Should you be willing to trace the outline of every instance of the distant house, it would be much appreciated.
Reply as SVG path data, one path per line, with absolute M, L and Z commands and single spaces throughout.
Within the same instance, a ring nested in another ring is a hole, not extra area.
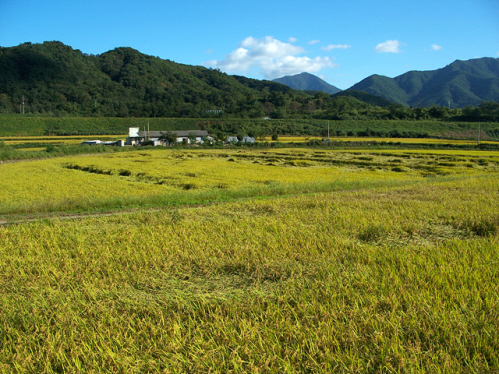
M 106 141 L 101 143 L 102 145 L 109 146 L 115 146 L 124 147 L 125 143 L 125 141 L 123 140 L 119 140 L 115 141 Z
M 168 132 L 171 133 L 175 133 L 177 137 L 177 142 L 183 142 L 186 138 L 189 145 L 190 143 L 189 136 L 195 136 L 195 142 L 201 142 L 210 137 L 206 130 L 198 130 L 178 131 L 174 130 L 154 131 L 139 131 L 139 128 L 129 128 L 129 135 L 126 140 L 126 145 L 139 145 L 143 143 L 147 140 L 154 141 L 154 145 L 161 145 L 159 139 L 164 134 Z
M 123 147 L 125 142 L 123 140 L 111 141 L 104 141 L 104 142 L 100 140 L 86 140 L 79 144 L 84 145 L 95 145 L 114 146 L 118 146 Z
M 242 138 L 241 143 L 255 143 L 255 139 L 252 137 L 246 136 Z M 239 139 L 235 136 L 229 136 L 226 138 L 226 142 L 229 143 L 238 143 L 239 141 Z
M 102 141 L 100 140 L 86 140 L 79 144 L 84 145 L 98 145 L 102 143 Z
M 240 141 L 243 143 L 255 143 L 255 139 L 252 137 L 246 136 Z
M 155 146 L 159 146 L 164 145 L 163 141 L 159 139 L 155 138 L 150 138 L 149 141 L 149 145 Z

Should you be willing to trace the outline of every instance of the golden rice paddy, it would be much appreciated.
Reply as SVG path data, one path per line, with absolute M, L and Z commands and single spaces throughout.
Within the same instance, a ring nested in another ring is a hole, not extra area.
M 28 212 L 93 208 L 114 205 L 141 205 L 140 199 L 161 199 L 162 204 L 175 203 L 177 199 L 200 198 L 204 201 L 222 198 L 227 195 L 253 196 L 334 190 L 340 188 L 354 188 L 360 184 L 378 184 L 411 183 L 439 175 L 472 174 L 478 171 L 485 173 L 496 172 L 499 165 L 499 157 L 492 152 L 479 154 L 460 151 L 456 153 L 426 152 L 419 151 L 361 152 L 303 149 L 256 150 L 252 149 L 230 150 L 177 150 L 166 149 L 138 152 L 127 152 L 99 155 L 76 156 L 44 160 L 6 164 L 1 166 L 2 174 L 10 177 L 0 179 L 0 213 Z
M 31 218 L 54 217 L 0 227 L 0 373 L 450 373 L 494 373 L 499 369 L 499 173 L 499 153 L 478 151 L 271 149 L 238 148 L 227 150 L 154 150 L 70 157 L 0 164 L 0 219 L 6 222 Z M 98 215 L 90 219 L 79 214 L 92 210 Z

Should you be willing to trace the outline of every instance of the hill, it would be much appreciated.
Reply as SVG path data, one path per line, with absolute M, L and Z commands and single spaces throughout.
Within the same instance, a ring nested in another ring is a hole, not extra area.
M 341 91 L 340 89 L 334 86 L 329 84 L 320 78 L 312 74 L 304 72 L 299 74 L 291 76 L 287 76 L 280 78 L 274 79 L 273 82 L 281 83 L 292 88 L 292 89 L 304 91 L 320 91 L 325 92 L 329 94 L 335 94 Z
M 362 91 L 379 96 L 391 101 L 408 106 L 428 107 L 432 105 L 443 106 L 449 106 L 456 108 L 479 105 L 483 101 L 499 101 L 499 58 L 481 58 L 464 61 L 458 60 L 441 69 L 430 71 L 411 71 L 394 78 L 377 75 L 373 75 L 354 85 L 349 89 Z
M 352 97 L 364 103 L 374 106 L 378 106 L 384 108 L 389 107 L 395 103 L 379 96 L 374 95 L 358 90 L 348 89 L 332 95 L 332 98 L 347 97 Z
M 131 48 L 118 48 L 96 56 L 83 53 L 59 42 L 54 41 L 41 44 L 25 43 L 15 47 L 0 48 L 0 113 L 20 113 L 24 96 L 26 113 L 58 115 L 72 115 L 126 117 L 197 117 L 204 113 L 235 115 L 249 117 L 261 117 L 272 114 L 292 100 L 284 100 L 282 96 L 293 91 L 286 86 L 274 82 L 231 76 L 217 70 L 196 66 L 185 65 L 143 54 Z M 293 100 L 304 101 L 306 95 L 293 93 Z
M 207 118 L 243 118 L 302 119 L 306 118 L 329 119 L 427 119 L 431 118 L 476 121 L 493 121 L 497 116 L 495 100 L 499 102 L 498 59 L 485 59 L 456 62 L 440 70 L 427 72 L 410 72 L 393 79 L 377 75 L 367 78 L 352 89 L 331 95 L 318 90 L 319 86 L 308 86 L 315 91 L 296 90 L 277 82 L 228 75 L 216 69 L 181 64 L 141 53 L 131 48 L 120 47 L 99 55 L 89 55 L 58 42 L 45 42 L 41 44 L 25 43 L 15 47 L 0 48 L 0 114 L 22 113 L 52 117 L 72 116 L 95 117 L 130 117 L 155 118 L 162 117 Z M 440 105 L 445 107 L 450 99 L 453 110 L 435 106 L 427 110 L 404 108 L 404 105 L 422 106 Z M 455 107 L 480 104 L 461 111 Z M 313 75 L 301 74 L 303 79 Z M 54 126 L 50 132 L 59 132 Z

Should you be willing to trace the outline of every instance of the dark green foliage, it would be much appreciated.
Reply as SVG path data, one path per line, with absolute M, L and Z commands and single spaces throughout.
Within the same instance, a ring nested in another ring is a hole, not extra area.
M 268 92 L 278 91 L 284 93 L 289 93 L 293 91 L 289 86 L 283 84 L 277 83 L 275 81 L 261 80 L 263 81 L 248 78 L 243 76 L 234 75 L 233 78 L 234 78 L 244 85 L 250 88 L 260 91 L 268 90 Z
M 176 142 L 177 135 L 175 132 L 167 131 L 163 133 L 162 134 L 159 139 L 164 141 L 169 144 L 175 144 Z
M 358 90 L 382 97 L 391 101 L 408 106 L 428 107 L 432 105 L 443 106 L 449 106 L 449 101 L 452 108 L 461 108 L 478 105 L 483 101 L 499 101 L 499 58 L 481 58 L 465 61 L 457 60 L 444 68 L 432 71 L 414 71 L 408 72 L 392 79 L 385 76 L 373 75 L 354 85 L 351 89 Z
M 225 140 L 227 136 L 233 136 L 239 134 L 249 135 L 262 142 L 265 136 L 270 136 L 276 132 L 279 136 L 292 135 L 326 137 L 328 125 L 330 129 L 330 136 L 398 138 L 414 138 L 443 137 L 463 139 L 476 139 L 478 131 L 478 124 L 471 122 L 458 122 L 427 120 L 360 120 L 348 119 L 338 120 L 316 119 L 279 119 L 273 120 L 222 118 L 212 119 L 165 118 L 150 118 L 149 122 L 151 131 L 162 131 L 166 133 L 184 130 L 206 130 L 219 140 Z M 105 118 L 83 117 L 36 117 L 17 115 L 0 115 L 0 136 L 5 137 L 27 136 L 78 135 L 117 135 L 126 136 L 129 127 L 139 127 L 143 130 L 148 120 L 144 118 Z M 499 138 L 499 123 L 481 122 L 481 140 L 494 139 Z M 42 137 L 34 146 L 39 147 L 45 147 Z M 355 100 L 354 98 L 341 98 Z
M 25 95 L 25 109 L 27 113 L 46 113 L 52 115 L 69 115 L 73 114 L 118 117 L 168 117 L 197 116 L 203 110 L 237 111 L 240 102 L 245 101 L 246 96 L 257 91 L 242 84 L 234 78 L 218 71 L 196 66 L 181 65 L 170 61 L 142 54 L 132 48 L 118 48 L 98 56 L 88 56 L 59 42 L 46 42 L 42 44 L 33 44 L 27 43 L 16 47 L 0 49 L 0 112 L 7 113 L 19 112 L 22 96 Z
M 378 106 L 383 108 L 390 107 L 394 102 L 383 98 L 384 97 L 374 95 L 358 90 L 348 89 L 350 90 L 345 90 L 337 93 L 333 95 L 333 98 L 346 96 L 347 97 L 353 97 L 360 101 L 374 106 Z
M 147 119 L 143 118 L 82 117 L 40 117 L 16 115 L 0 115 L 0 136 L 46 136 L 63 135 L 67 136 L 74 135 L 121 135 L 128 134 L 129 127 L 139 127 L 142 131 L 147 124 Z M 201 127 L 203 123 L 195 119 L 181 118 L 151 118 L 149 121 L 151 131 L 186 130 L 195 130 Z

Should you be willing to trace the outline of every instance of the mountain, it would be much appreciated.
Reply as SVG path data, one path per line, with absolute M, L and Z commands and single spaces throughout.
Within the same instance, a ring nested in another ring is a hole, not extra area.
M 325 92 L 329 94 L 333 94 L 337 93 L 341 91 L 340 89 L 334 86 L 329 84 L 323 80 L 316 76 L 305 72 L 299 74 L 291 76 L 287 76 L 280 78 L 274 79 L 273 82 L 281 83 L 296 90 L 307 91 L 321 91 Z
M 408 106 L 418 106 L 428 107 L 432 105 L 446 106 L 450 104 L 453 108 L 479 105 L 483 101 L 499 101 L 499 58 L 481 58 L 464 61 L 458 60 L 441 69 L 430 71 L 411 71 L 394 78 L 377 75 L 373 75 L 352 86 L 349 90 L 357 90 L 366 92 L 370 94 L 379 96 L 391 101 Z
M 352 97 L 362 102 L 370 105 L 384 108 L 392 106 L 395 103 L 379 96 L 374 95 L 358 90 L 348 89 L 332 95 L 332 98 L 345 97 Z
M 275 81 L 257 80 L 239 76 L 232 76 L 215 69 L 182 64 L 143 54 L 132 48 L 120 47 L 99 55 L 89 55 L 56 41 L 39 44 L 26 43 L 13 47 L 0 47 L 0 114 L 19 113 L 58 116 L 132 117 L 200 117 L 275 118 L 325 118 L 330 115 L 339 118 L 398 118 L 406 116 L 394 103 L 417 106 L 447 105 L 450 99 L 452 107 L 475 106 L 484 101 L 499 101 L 499 60 L 491 58 L 455 62 L 442 69 L 424 72 L 409 72 L 393 79 L 376 75 L 367 78 L 349 90 L 331 95 L 321 91 L 325 82 L 310 74 L 305 73 L 289 78 L 301 83 L 300 91 Z M 381 111 L 373 107 L 387 108 Z
M 56 41 L 39 44 L 25 43 L 15 47 L 0 47 L 0 113 L 18 113 L 24 96 L 27 112 L 41 114 L 134 117 L 196 117 L 203 113 L 222 113 L 259 117 L 270 115 L 288 102 L 281 97 L 292 91 L 289 87 L 274 82 L 231 76 L 217 70 L 198 66 L 185 65 L 143 54 L 131 48 L 122 47 L 97 55 L 89 55 Z M 307 95 L 294 93 L 294 100 L 300 100 Z

